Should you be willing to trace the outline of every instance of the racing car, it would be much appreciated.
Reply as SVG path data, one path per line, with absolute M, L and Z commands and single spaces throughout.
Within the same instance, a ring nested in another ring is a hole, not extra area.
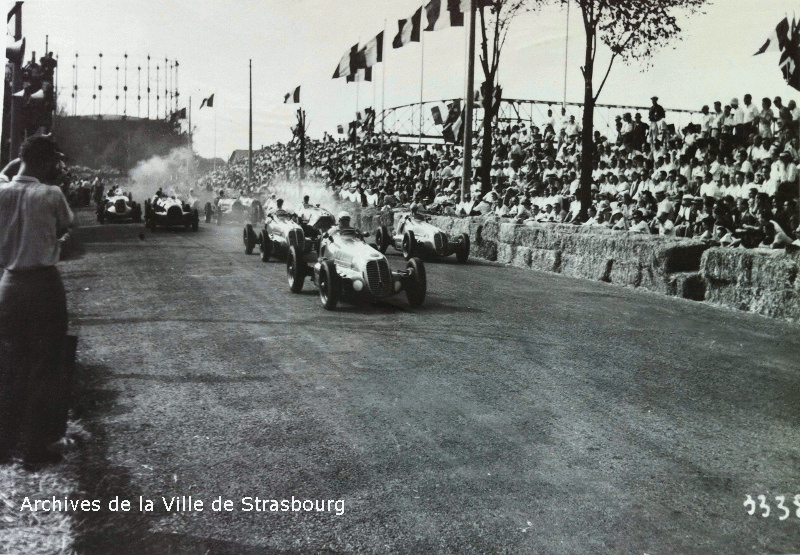
M 406 269 L 401 271 L 391 271 L 386 256 L 364 241 L 365 234 L 355 229 L 337 229 L 321 240 L 320 251 L 316 262 L 310 265 L 304 252 L 296 246 L 290 246 L 287 258 L 287 278 L 291 293 L 298 293 L 302 291 L 306 275 L 316 285 L 323 308 L 333 311 L 342 297 L 363 296 L 374 299 L 383 299 L 405 291 L 409 304 L 415 308 L 423 304 L 426 295 L 427 285 L 424 263 L 420 258 L 413 257 L 407 261 Z
M 182 226 L 192 229 L 192 231 L 198 231 L 199 225 L 199 212 L 196 208 L 192 208 L 191 205 L 174 197 L 160 197 L 156 196 L 151 200 L 149 199 L 145 201 L 145 226 L 149 229 L 154 230 L 158 227 L 165 227 Z
M 375 237 L 377 246 L 381 253 L 385 253 L 390 245 L 396 250 L 401 252 L 406 260 L 416 257 L 444 257 L 455 254 L 458 263 L 466 263 L 468 259 L 470 250 L 470 242 L 469 235 L 465 233 L 456 238 L 449 238 L 447 234 L 434 225 L 430 223 L 430 216 L 419 214 L 413 211 L 406 213 L 396 213 L 393 234 L 385 225 L 377 229 Z
M 263 230 L 257 234 L 251 223 L 246 224 L 243 233 L 243 240 L 246 254 L 251 254 L 258 244 L 262 261 L 267 262 L 271 256 L 276 258 L 285 257 L 291 244 L 297 246 L 301 252 L 308 254 L 313 250 L 319 251 L 319 244 L 322 234 L 333 226 L 335 219 L 332 213 L 318 206 L 302 207 L 299 215 L 292 214 L 284 210 L 280 209 L 271 212 L 266 216 Z
M 125 221 L 140 222 L 142 218 L 142 213 L 141 206 L 133 200 L 130 193 L 124 194 L 118 190 L 109 191 L 109 195 L 103 197 L 97 208 L 97 221 L 102 224 L 108 221 L 118 222 Z
M 217 226 L 225 223 L 240 223 L 244 221 L 248 221 L 254 225 L 264 219 L 264 211 L 260 200 L 250 197 L 228 198 L 219 198 L 216 204 L 207 201 L 204 211 L 206 223 L 211 222 L 213 218 Z

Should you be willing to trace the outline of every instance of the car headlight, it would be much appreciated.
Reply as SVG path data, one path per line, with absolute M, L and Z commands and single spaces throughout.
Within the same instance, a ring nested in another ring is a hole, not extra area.
M 362 291 L 364 285 L 362 281 L 357 279 L 355 280 L 354 280 L 352 284 L 353 288 L 356 292 L 358 292 Z
M 394 288 L 395 292 L 399 291 L 401 288 L 401 282 L 398 280 L 397 279 L 394 283 Z

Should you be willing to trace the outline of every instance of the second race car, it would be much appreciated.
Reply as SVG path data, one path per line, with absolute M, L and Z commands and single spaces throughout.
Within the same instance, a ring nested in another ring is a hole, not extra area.
M 469 235 L 465 233 L 457 237 L 451 237 L 430 222 L 430 216 L 420 214 L 413 210 L 407 213 L 395 213 L 395 221 L 394 230 L 390 231 L 386 226 L 381 226 L 376 232 L 375 239 L 381 253 L 385 253 L 390 245 L 396 250 L 401 252 L 406 260 L 416 256 L 421 257 L 445 257 L 455 254 L 458 263 L 466 263 L 468 259 L 470 250 L 470 242 Z

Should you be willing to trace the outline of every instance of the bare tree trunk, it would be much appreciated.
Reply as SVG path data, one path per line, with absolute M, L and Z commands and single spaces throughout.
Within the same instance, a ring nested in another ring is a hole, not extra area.
M 581 207 L 579 217 L 580 221 L 585 221 L 591 202 L 591 189 L 594 152 L 593 131 L 593 116 L 595 104 L 593 89 L 593 49 L 595 29 L 590 25 L 586 25 L 586 39 L 585 60 L 583 71 L 585 85 L 582 124 L 581 144 L 580 187 L 580 197 Z
M 493 109 L 494 86 L 487 86 L 482 101 L 484 112 L 481 157 L 480 179 L 482 196 L 488 193 L 491 189 L 491 179 L 490 175 L 493 158 L 492 147 L 492 123 L 494 118 Z

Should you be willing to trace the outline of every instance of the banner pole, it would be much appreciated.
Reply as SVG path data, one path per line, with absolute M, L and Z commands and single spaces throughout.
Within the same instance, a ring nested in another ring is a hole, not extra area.
M 468 62 L 467 71 L 467 80 L 465 94 L 465 112 L 462 173 L 462 203 L 466 201 L 466 197 L 470 190 L 472 174 L 472 143 L 473 121 L 473 95 L 474 85 L 475 59 L 474 55 L 475 49 L 475 36 L 476 32 L 475 23 L 476 0 L 470 0 L 469 25 L 469 33 L 467 58 Z

